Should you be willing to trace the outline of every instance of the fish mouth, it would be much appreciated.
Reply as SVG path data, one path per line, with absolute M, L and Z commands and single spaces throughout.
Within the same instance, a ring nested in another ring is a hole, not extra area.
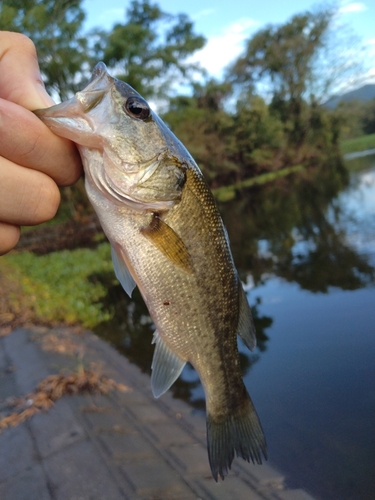
M 110 76 L 104 63 L 100 61 L 93 69 L 91 78 L 88 84 L 82 91 L 78 92 L 70 99 L 61 103 L 48 108 L 35 110 L 34 114 L 40 118 L 56 135 L 69 139 L 84 146 L 93 147 L 98 147 L 98 138 L 94 132 L 94 125 L 88 117 L 88 113 L 100 103 L 115 83 L 115 79 Z
M 81 112 L 87 113 L 101 102 L 104 96 L 115 82 L 115 79 L 109 75 L 106 66 L 103 62 L 98 62 L 94 68 L 89 82 L 85 88 L 81 91 L 76 93 L 72 98 L 59 104 L 55 105 L 50 108 L 35 110 L 34 113 L 43 120 L 51 118 L 64 118 L 73 115 L 75 116 Z
M 91 78 L 87 85 L 82 91 L 78 92 L 70 99 L 66 101 L 48 108 L 35 110 L 34 114 L 40 118 L 55 134 L 73 141 L 82 146 L 93 147 L 100 147 L 102 140 L 95 132 L 95 120 L 98 121 L 97 117 L 94 119 L 89 112 L 95 109 L 110 92 L 113 87 L 125 98 L 139 94 L 127 84 L 113 77 L 108 73 L 106 65 L 102 62 L 97 63 L 92 72 Z M 111 102 L 109 98 L 108 105 L 109 107 Z

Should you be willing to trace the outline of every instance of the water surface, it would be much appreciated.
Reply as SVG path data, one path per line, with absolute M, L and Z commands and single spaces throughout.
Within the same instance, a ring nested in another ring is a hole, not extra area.
M 366 156 L 350 162 L 351 173 L 334 163 L 265 186 L 243 190 L 235 200 L 219 206 L 229 233 L 235 261 L 252 307 L 258 335 L 258 347 L 252 354 L 240 343 L 241 358 L 245 382 L 254 401 L 267 437 L 270 463 L 284 473 L 290 486 L 305 489 L 321 500 L 369 500 L 375 498 L 374 472 L 375 468 L 375 369 L 375 156 Z M 98 326 L 96 332 L 110 341 L 130 359 L 146 371 L 150 370 L 153 348 L 151 344 L 153 325 L 138 292 L 131 301 L 118 286 L 111 286 L 107 299 L 107 307 L 116 307 L 113 321 Z M 176 396 L 186 398 L 197 411 L 204 411 L 204 396 L 198 377 L 188 365 L 172 389 Z

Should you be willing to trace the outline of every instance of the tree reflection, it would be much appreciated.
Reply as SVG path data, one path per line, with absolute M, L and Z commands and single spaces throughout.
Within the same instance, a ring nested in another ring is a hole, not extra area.
M 337 196 L 349 183 L 349 176 L 345 168 L 335 161 L 317 166 L 301 175 L 291 176 L 268 185 L 243 191 L 237 199 L 219 207 L 228 230 L 235 261 L 243 281 L 250 275 L 256 284 L 262 283 L 271 275 L 277 275 L 291 282 L 297 282 L 302 288 L 315 292 L 327 292 L 330 287 L 339 287 L 345 290 L 353 290 L 374 282 L 375 273 L 365 256 L 359 254 L 349 245 L 342 214 L 343 209 L 337 201 Z M 135 363 L 145 372 L 150 373 L 154 347 L 151 343 L 154 326 L 138 289 L 134 291 L 132 299 L 128 297 L 119 284 L 114 284 L 113 273 L 90 276 L 93 281 L 100 280 L 108 290 L 106 298 L 101 300 L 103 309 L 113 311 L 113 319 L 96 327 L 94 332 L 111 343 L 131 361 Z M 273 322 L 273 318 L 260 315 L 260 299 L 251 305 L 257 334 L 257 350 L 252 354 L 240 343 L 240 358 L 243 374 L 248 373 L 266 349 L 269 339 L 266 332 Z M 187 400 L 199 411 L 205 408 L 204 394 L 197 374 L 191 366 L 187 365 L 178 381 L 172 387 L 173 396 Z
M 336 197 L 349 183 L 349 173 L 336 159 L 316 167 L 302 175 L 298 175 L 277 181 L 265 187 L 249 189 L 241 193 L 238 200 L 220 206 L 229 234 L 235 261 L 240 270 L 241 275 L 250 272 L 256 284 L 262 283 L 267 275 L 275 274 L 291 282 L 297 282 L 302 288 L 315 292 L 327 292 L 330 287 L 338 287 L 351 290 L 363 287 L 375 281 L 374 267 L 370 265 L 366 256 L 360 255 L 348 244 L 345 228 L 339 223 L 343 209 L 336 201 Z

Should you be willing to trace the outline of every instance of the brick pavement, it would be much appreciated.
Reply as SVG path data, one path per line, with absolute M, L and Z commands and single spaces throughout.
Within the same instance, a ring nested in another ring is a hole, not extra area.
M 104 374 L 129 387 L 129 392 L 114 391 L 106 395 L 86 395 L 64 396 L 47 412 L 38 414 L 16 427 L 6 429 L 0 436 L 0 500 L 246 500 L 314 500 L 303 490 L 289 490 L 285 484 L 285 478 L 267 463 L 260 466 L 236 460 L 228 477 L 217 484 L 211 477 L 205 442 L 205 418 L 192 413 L 192 409 L 182 401 L 173 399 L 169 392 L 156 401 L 152 396 L 149 378 L 107 344 L 89 332 L 77 335 L 66 328 L 49 329 L 32 327 L 28 329 L 20 328 L 0 339 L 0 419 L 6 408 L 6 397 L 24 395 L 33 390 L 42 379 L 65 368 L 74 368 L 77 364 L 77 351 L 85 363 L 100 362 Z M 77 348 L 75 355 L 42 349 L 42 339 L 51 334 L 63 339 L 69 338 Z

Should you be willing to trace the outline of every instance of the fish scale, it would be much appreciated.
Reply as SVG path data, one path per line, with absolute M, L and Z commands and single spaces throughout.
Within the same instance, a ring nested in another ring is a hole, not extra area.
M 35 112 L 56 134 L 76 142 L 84 165 L 86 191 L 111 244 L 115 273 L 128 295 L 138 285 L 156 327 L 153 339 L 155 346 L 152 368 L 151 386 L 155 397 L 161 396 L 179 376 L 186 362 L 191 362 L 200 377 L 206 397 L 208 456 L 214 480 L 227 474 L 235 455 L 261 464 L 261 452 L 266 458 L 266 443 L 259 419 L 242 379 L 237 342 L 238 334 L 250 349 L 255 348 L 255 332 L 249 305 L 234 265 L 226 231 L 212 195 L 198 167 L 185 148 L 139 94 L 125 83 L 111 77 L 103 63 L 98 63 L 87 87 L 70 100 L 53 107 Z

